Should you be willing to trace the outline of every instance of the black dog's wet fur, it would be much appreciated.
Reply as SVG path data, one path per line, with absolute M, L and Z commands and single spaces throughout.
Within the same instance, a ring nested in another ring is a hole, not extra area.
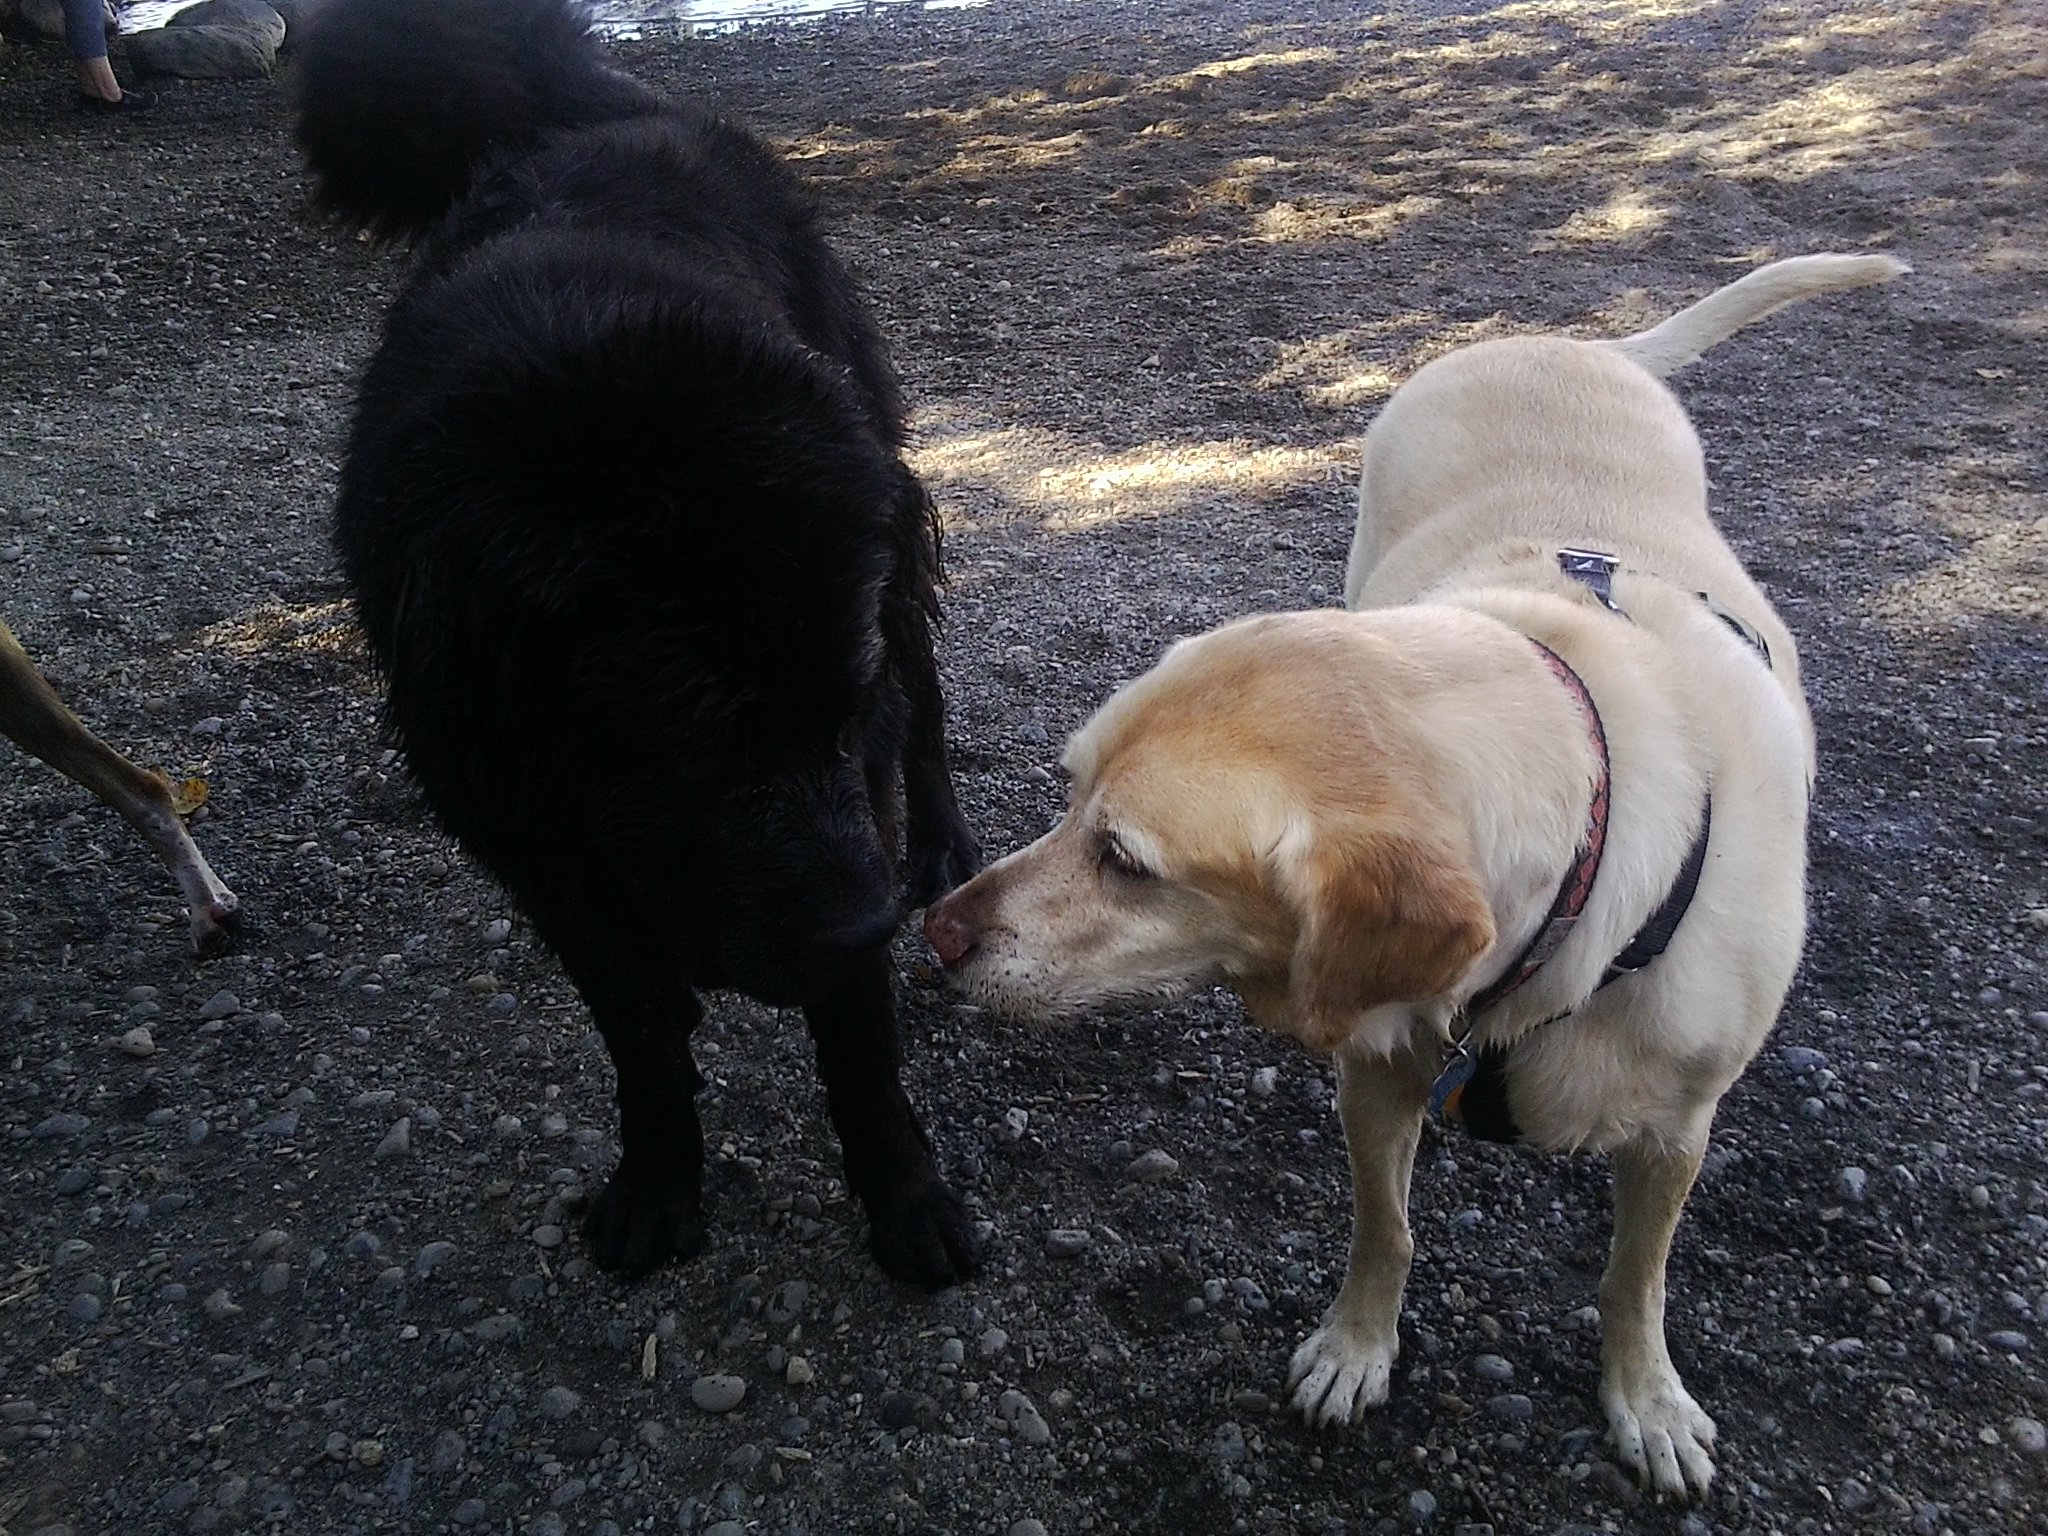
M 702 1149 L 688 1036 L 702 1015 L 692 987 L 728 987 L 805 1010 L 852 1187 L 868 1208 L 876 1257 L 890 1274 L 937 1287 L 970 1273 L 975 1249 L 963 1204 L 936 1174 L 928 1141 L 901 1088 L 888 942 L 904 909 L 971 874 L 978 857 L 950 790 L 933 648 L 938 533 L 926 493 L 901 460 L 905 413 L 882 341 L 787 168 L 746 132 L 618 75 L 561 0 L 330 0 L 301 52 L 298 132 L 325 206 L 389 236 L 424 237 L 419 262 L 364 379 L 341 483 L 335 538 L 389 693 L 389 717 L 413 772 L 450 832 L 501 880 L 584 995 L 618 1070 L 623 1159 L 586 1222 L 600 1264 L 635 1275 L 702 1246 Z

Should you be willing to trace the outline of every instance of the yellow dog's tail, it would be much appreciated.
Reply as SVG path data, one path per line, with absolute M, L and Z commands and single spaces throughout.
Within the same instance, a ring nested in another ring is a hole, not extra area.
M 1756 269 L 1644 332 L 1598 343 L 1630 358 L 1658 378 L 1670 376 L 1740 329 L 1797 300 L 1824 293 L 1886 282 L 1911 270 L 1907 264 L 1889 255 L 1815 254 L 1784 259 Z

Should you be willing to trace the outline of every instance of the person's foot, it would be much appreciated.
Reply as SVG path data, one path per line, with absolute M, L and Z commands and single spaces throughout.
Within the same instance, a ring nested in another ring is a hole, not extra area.
M 81 92 L 76 99 L 79 110 L 97 115 L 114 114 L 129 114 L 149 111 L 157 102 L 157 93 L 127 88 L 119 99 L 111 100 Z

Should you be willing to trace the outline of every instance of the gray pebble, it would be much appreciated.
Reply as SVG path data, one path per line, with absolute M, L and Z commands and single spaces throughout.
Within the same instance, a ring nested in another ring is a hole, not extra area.
M 1498 1395 L 1488 1400 L 1488 1411 L 1497 1418 L 1510 1422 L 1527 1422 L 1533 1417 L 1533 1406 L 1530 1398 L 1524 1394 L 1511 1393 Z
M 296 1134 L 300 1121 L 300 1114 L 296 1108 L 259 1124 L 251 1134 L 258 1136 L 281 1138 L 289 1138 Z
M 466 1456 L 467 1448 L 462 1436 L 452 1431 L 444 1430 L 436 1436 L 430 1454 L 430 1465 L 436 1473 L 446 1473 L 457 1467 Z
M 745 1536 L 745 1527 L 737 1520 L 721 1520 L 705 1528 L 704 1536 Z
M 1047 1527 L 1034 1517 L 1023 1517 L 1012 1522 L 1007 1531 L 1006 1536 L 1049 1536 Z
M 1003 1392 L 998 1402 L 998 1414 L 1027 1445 L 1040 1446 L 1048 1444 L 1052 1438 L 1049 1426 L 1036 1406 L 1024 1392 L 1013 1388 Z
M 482 1499 L 470 1498 L 464 1500 L 456 1506 L 451 1515 L 454 1524 L 467 1526 L 483 1522 L 487 1515 L 487 1507 Z
M 93 1174 L 90 1169 L 83 1167 L 73 1167 L 65 1171 L 58 1179 L 55 1187 L 58 1195 L 67 1197 L 81 1193 L 93 1184 Z
M 283 1293 L 291 1283 L 292 1269 L 288 1262 L 278 1261 L 266 1266 L 259 1281 L 259 1292 L 266 1297 L 274 1297 Z
M 49 1116 L 35 1126 L 32 1134 L 37 1140 L 68 1139 L 85 1131 L 91 1125 L 89 1118 L 81 1114 L 70 1112 L 60 1112 Z
M 1271 1098 L 1277 1090 L 1278 1069 L 1270 1066 L 1260 1068 L 1252 1074 L 1249 1084 L 1249 1091 L 1253 1097 L 1261 1099 Z
M 1092 1243 L 1092 1235 L 1087 1229 L 1056 1228 L 1048 1233 L 1044 1250 L 1047 1256 L 1055 1259 L 1075 1257 L 1086 1251 Z
M 1827 1064 L 1828 1057 L 1821 1051 L 1806 1046 L 1789 1046 L 1780 1051 L 1780 1058 L 1792 1072 L 1803 1075 L 1823 1067 Z
M 479 1321 L 469 1329 L 470 1334 L 480 1342 L 495 1343 L 517 1337 L 522 1330 L 522 1321 L 516 1314 L 500 1313 Z
M 979 1353 L 985 1357 L 992 1357 L 1001 1353 L 1007 1348 L 1009 1340 L 1006 1331 L 999 1327 L 991 1326 L 982 1333 L 977 1342 Z
M 1849 1166 L 1842 1169 L 1836 1178 L 1836 1190 L 1844 1198 L 1852 1203 L 1862 1203 L 1867 1196 L 1868 1176 L 1864 1168 Z
M 2022 1353 L 2028 1349 L 2030 1341 L 2027 1335 L 2015 1330 L 2001 1330 L 1988 1334 L 1985 1341 L 1993 1348 L 2006 1353 Z
M 691 1388 L 691 1400 L 701 1410 L 708 1413 L 726 1413 L 737 1407 L 744 1398 L 747 1388 L 746 1382 L 740 1377 L 728 1374 L 707 1374 L 694 1379 Z
M 778 1326 L 786 1325 L 801 1318 L 808 1304 L 811 1288 L 807 1281 L 793 1280 L 779 1287 L 765 1309 L 769 1321 Z
M 1141 1155 L 1130 1163 L 1126 1170 L 1127 1177 L 1138 1182 L 1155 1183 L 1171 1178 L 1179 1169 L 1178 1161 L 1162 1149 L 1153 1148 Z
M 344 1244 L 343 1251 L 348 1257 L 357 1258 L 375 1257 L 381 1250 L 383 1245 L 381 1240 L 375 1233 L 363 1228 L 351 1234 Z
M 116 1039 L 116 1048 L 129 1057 L 136 1059 L 147 1059 L 155 1054 L 156 1046 L 150 1030 L 145 1026 L 138 1025 L 128 1030 Z
M 1482 1354 L 1475 1357 L 1472 1363 L 1473 1372 L 1483 1380 L 1503 1384 L 1513 1379 L 1514 1369 L 1510 1362 L 1497 1354 Z
M 942 1364 L 957 1365 L 963 1363 L 965 1347 L 963 1341 L 956 1337 L 945 1339 L 940 1348 L 940 1360 Z
M 2012 1419 L 2008 1427 L 2008 1435 L 2015 1447 L 2027 1454 L 2037 1456 L 2048 1454 L 2048 1428 L 2040 1421 L 2029 1417 L 2021 1416 Z
M 391 1125 L 374 1150 L 373 1157 L 378 1160 L 409 1156 L 412 1121 L 410 1117 L 400 1117 Z
M 551 1223 L 544 1223 L 534 1229 L 532 1237 L 535 1244 L 544 1249 L 560 1248 L 565 1240 L 565 1233 L 561 1226 Z
M 239 1304 L 235 1303 L 223 1287 L 209 1294 L 202 1304 L 202 1309 L 209 1318 L 218 1321 L 241 1315 L 243 1310 Z
M 926 1404 L 919 1394 L 900 1390 L 884 1393 L 877 1407 L 877 1416 L 884 1429 L 894 1432 L 903 1430 L 919 1422 Z
M 1407 1500 L 1407 1511 L 1410 1518 L 1417 1523 L 1424 1523 L 1433 1519 L 1437 1512 L 1438 1506 L 1436 1498 L 1429 1490 L 1419 1489 L 1411 1492 Z
M 553 1419 L 562 1419 L 574 1412 L 580 1405 L 580 1394 L 565 1386 L 557 1385 L 548 1388 L 541 1396 L 540 1407 L 543 1416 Z
M 202 1117 L 196 1117 L 187 1122 L 185 1133 L 188 1145 L 196 1146 L 205 1140 L 210 1133 L 211 1127 L 209 1121 Z
M 424 1279 L 433 1274 L 436 1269 L 453 1257 L 456 1251 L 455 1244 L 444 1239 L 423 1245 L 417 1256 L 414 1267 L 417 1276 Z
M 85 1324 L 90 1324 L 99 1320 L 103 1310 L 103 1302 L 99 1296 L 88 1293 L 81 1293 L 73 1296 L 67 1311 L 70 1318 L 74 1321 Z

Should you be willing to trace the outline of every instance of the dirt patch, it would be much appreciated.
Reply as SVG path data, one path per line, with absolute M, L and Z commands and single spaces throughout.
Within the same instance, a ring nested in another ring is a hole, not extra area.
M 196 968 L 168 882 L 114 818 L 69 784 L 0 746 L 0 1524 L 9 1530 L 705 1530 L 721 1519 L 764 1531 L 1362 1531 L 1390 1528 L 2020 1532 L 2048 1514 L 2048 1260 L 2047 900 L 2048 488 L 2037 361 L 2048 324 L 2048 33 L 2023 5 L 1610 3 L 1063 6 L 1017 1 L 987 11 L 907 15 L 630 48 L 635 70 L 716 101 L 789 144 L 895 341 L 950 534 L 949 667 L 964 805 L 990 849 L 1010 848 L 1050 822 L 1060 739 L 1169 640 L 1247 611 L 1334 602 L 1350 528 L 1354 447 L 1375 404 L 1422 360 L 1471 337 L 1527 327 L 1623 329 L 1778 253 L 1883 247 L 1917 267 L 1892 288 L 1807 304 L 1728 344 L 1678 382 L 1705 440 L 1721 520 L 1800 638 L 1822 743 L 1809 958 L 1775 1042 L 1729 1099 L 1672 1262 L 1672 1347 L 1723 1436 L 1716 1493 L 1696 1516 L 1644 1507 L 1601 1450 L 1590 1304 L 1607 1232 L 1603 1169 L 1427 1136 L 1416 1186 L 1417 1263 L 1393 1404 L 1351 1439 L 1314 1438 L 1277 1410 L 1283 1364 L 1341 1277 L 1348 1201 L 1325 1070 L 1215 999 L 1042 1036 L 997 1026 L 950 1001 L 903 943 L 911 1089 L 988 1227 L 988 1276 L 934 1301 L 889 1291 L 867 1259 L 797 1023 L 721 999 L 705 1032 L 716 1199 L 710 1252 L 630 1290 L 591 1274 L 573 1234 L 573 1197 L 609 1164 L 610 1073 L 573 995 L 492 889 L 435 839 L 384 750 L 324 540 L 340 428 L 402 263 L 308 223 L 274 85 L 179 88 L 147 122 L 75 118 L 58 52 L 17 47 L 0 64 L 0 612 L 108 739 L 213 791 L 196 833 L 250 912 L 237 953 Z M 730 1414 L 691 1405 L 694 1377 L 748 1381 Z M 1179 1160 L 1162 1183 L 1126 1182 L 1124 1164 L 1154 1146 Z M 1051 1228 L 1092 1232 L 1079 1257 L 1047 1257 Z M 109 1045 L 136 1024 L 153 1031 L 147 1059 Z

